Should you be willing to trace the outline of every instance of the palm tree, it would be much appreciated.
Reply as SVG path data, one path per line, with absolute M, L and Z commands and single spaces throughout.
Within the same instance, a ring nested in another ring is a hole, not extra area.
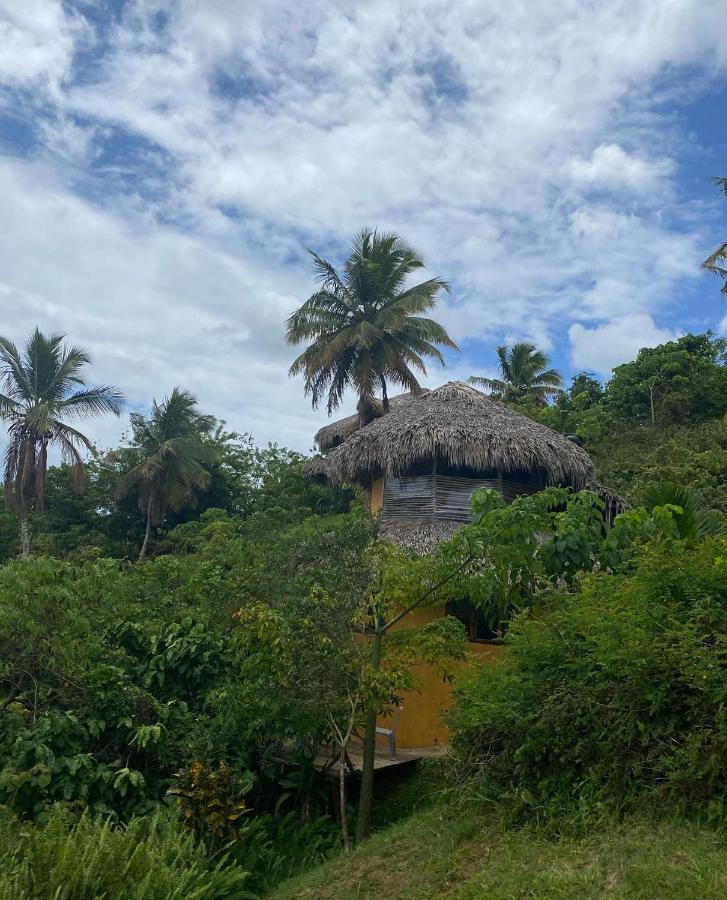
M 215 423 L 214 417 L 200 414 L 195 398 L 187 392 L 175 387 L 169 397 L 159 404 L 154 400 L 149 418 L 136 414 L 131 417 L 135 443 L 131 449 L 135 458 L 142 457 L 122 478 L 117 488 L 117 497 L 124 497 L 133 491 L 137 491 L 139 507 L 146 517 L 145 534 L 138 561 L 144 560 L 152 528 L 163 523 L 168 507 L 177 512 L 196 501 L 196 492 L 205 489 L 209 483 L 210 475 L 207 466 L 214 462 L 217 455 L 213 446 L 203 440 Z
M 64 335 L 45 336 L 36 328 L 21 354 L 13 342 L 0 336 L 0 417 L 7 423 L 8 443 L 4 459 L 4 488 L 6 504 L 19 518 L 22 556 L 30 555 L 31 543 L 28 516 L 31 509 L 42 514 L 45 495 L 49 447 L 58 448 L 64 461 L 68 463 L 76 490 L 82 489 L 84 471 L 81 453 L 84 449 L 95 455 L 95 450 L 89 439 L 66 421 L 87 419 L 106 413 L 120 414 L 124 397 L 111 386 L 88 388 L 80 370 L 91 361 L 88 355 L 81 347 L 63 345 Z
M 697 490 L 676 482 L 665 481 L 649 485 L 643 492 L 644 505 L 650 511 L 657 507 L 669 505 L 679 507 L 682 512 L 675 517 L 676 526 L 681 539 L 694 540 L 713 535 L 727 534 L 727 524 L 723 516 L 707 505 L 703 497 Z
M 469 382 L 475 385 L 487 388 L 496 398 L 505 401 L 530 400 L 541 405 L 546 405 L 548 396 L 562 392 L 563 379 L 558 371 L 549 367 L 549 358 L 531 343 L 519 342 L 509 347 L 503 345 L 496 348 L 500 366 L 500 379 L 492 379 L 476 376 L 470 377 Z
M 406 288 L 409 276 L 424 266 L 423 259 L 398 236 L 363 230 L 354 240 L 349 257 L 341 274 L 327 261 L 311 251 L 320 287 L 287 321 L 287 342 L 292 345 L 310 340 L 308 347 L 291 365 L 288 375 L 305 374 L 305 394 L 310 394 L 315 408 L 327 394 L 328 413 L 339 406 L 347 387 L 355 388 L 359 398 L 358 408 L 360 424 L 367 424 L 376 414 L 375 392 L 381 391 L 383 411 L 389 411 L 387 383 L 397 383 L 414 392 L 421 389 L 413 370 L 426 374 L 424 357 L 432 357 L 444 365 L 444 358 L 436 345 L 458 349 L 443 327 L 420 314 L 433 308 L 440 290 L 448 290 L 447 284 L 437 277 Z
M 727 242 L 724 242 L 703 262 L 703 268 L 717 275 L 725 281 L 721 291 L 727 295 Z M 727 177 L 714 177 L 712 180 L 717 187 L 724 193 L 727 199 Z

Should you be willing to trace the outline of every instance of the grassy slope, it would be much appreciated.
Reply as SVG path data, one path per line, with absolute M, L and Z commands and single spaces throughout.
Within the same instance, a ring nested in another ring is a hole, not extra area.
M 688 825 L 629 825 L 594 833 L 586 840 L 567 838 L 551 841 L 526 830 L 508 830 L 492 823 L 486 824 L 469 814 L 457 815 L 439 806 L 416 814 L 374 835 L 364 847 L 348 855 L 342 854 L 312 872 L 280 886 L 273 896 L 279 900 L 314 898 L 320 900 L 373 897 L 419 900 L 444 897 L 459 900 L 509 900 L 526 897 L 583 900 L 606 897 L 676 900 L 696 898 L 724 898 L 727 894 L 727 842 L 713 832 Z

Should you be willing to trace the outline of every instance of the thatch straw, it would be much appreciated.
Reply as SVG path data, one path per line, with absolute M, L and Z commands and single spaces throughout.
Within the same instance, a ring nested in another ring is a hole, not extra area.
M 449 539 L 452 535 L 466 524 L 460 521 L 429 519 L 388 519 L 381 522 L 379 528 L 379 536 L 419 555 L 425 555 L 433 551 L 436 546 Z
M 319 430 L 315 436 L 315 441 L 320 450 L 325 451 L 338 446 L 359 428 L 359 417 L 357 413 L 343 419 L 330 423 Z M 420 394 L 405 393 L 391 398 L 389 402 L 391 412 L 413 400 L 430 392 L 423 388 Z M 374 412 L 378 418 L 384 415 L 381 400 L 374 400 Z
M 369 482 L 372 475 L 399 475 L 414 463 L 439 457 L 449 464 L 483 471 L 500 469 L 503 473 L 523 471 L 538 473 L 548 484 L 565 485 L 579 490 L 594 478 L 594 466 L 585 451 L 559 434 L 461 382 L 451 382 L 422 395 L 404 395 L 391 401 L 391 412 L 361 428 L 350 429 L 350 419 L 328 426 L 323 442 L 337 430 L 339 435 L 349 432 L 347 438 L 325 458 L 311 462 L 306 470 L 309 475 L 321 475 L 334 483 Z
M 591 481 L 584 486 L 586 489 L 596 493 L 605 504 L 604 514 L 608 522 L 612 523 L 615 517 L 630 508 L 630 504 L 623 498 L 611 489 L 604 485 L 596 481 Z

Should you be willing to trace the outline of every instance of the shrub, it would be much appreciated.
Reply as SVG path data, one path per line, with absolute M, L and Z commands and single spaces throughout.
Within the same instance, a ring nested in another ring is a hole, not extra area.
M 529 810 L 578 802 L 588 807 L 632 808 L 646 800 L 701 812 L 721 821 L 727 819 L 727 712 L 724 707 L 727 688 L 727 540 L 715 536 L 698 544 L 662 539 L 642 548 L 627 574 L 596 573 L 585 577 L 573 592 L 552 595 L 541 610 L 529 610 L 514 619 L 508 636 L 509 652 L 503 665 L 480 669 L 461 684 L 453 721 L 455 759 L 471 775 L 477 775 L 482 793 L 490 798 L 508 796 Z
M 251 896 L 245 889 L 248 874 L 225 856 L 213 859 L 187 834 L 180 832 L 175 821 L 160 814 L 132 820 L 127 827 L 114 826 L 110 821 L 85 815 L 74 825 L 70 825 L 70 817 L 61 807 L 55 807 L 45 827 L 19 823 L 8 811 L 0 811 L 0 900 L 65 900 L 104 897 L 132 900 L 211 900 Z

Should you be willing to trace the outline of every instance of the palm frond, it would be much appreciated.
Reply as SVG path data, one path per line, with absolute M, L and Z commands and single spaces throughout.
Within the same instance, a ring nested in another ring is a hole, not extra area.
M 120 416 L 125 400 L 123 394 L 112 386 L 100 386 L 98 387 L 74 392 L 72 395 L 57 403 L 57 408 L 66 415 L 70 415 L 82 419 L 88 419 L 100 414 L 109 413 Z

